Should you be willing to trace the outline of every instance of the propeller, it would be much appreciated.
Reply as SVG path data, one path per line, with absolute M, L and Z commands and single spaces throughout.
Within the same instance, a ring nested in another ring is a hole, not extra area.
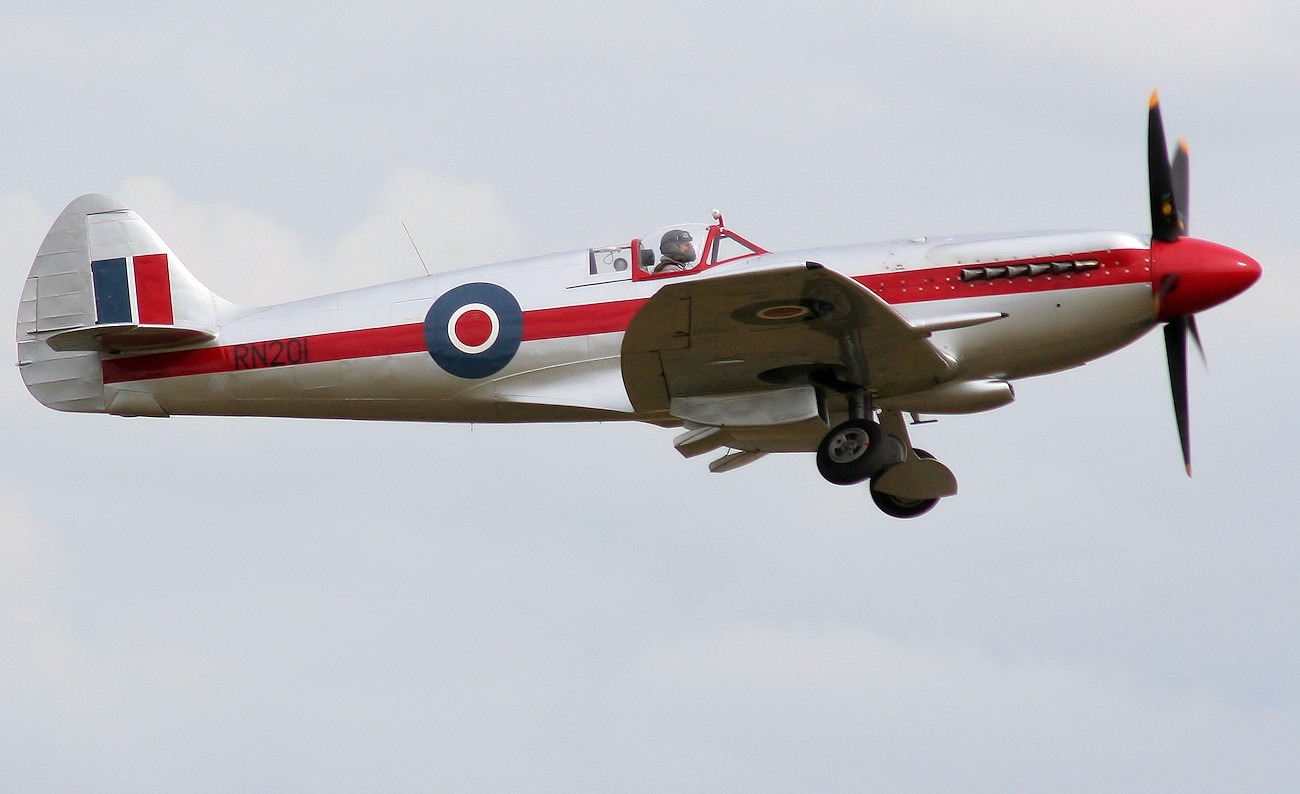
M 1189 203 L 1189 156 L 1186 141 L 1181 140 L 1173 161 L 1169 159 L 1159 102 L 1158 93 L 1153 91 L 1150 99 L 1148 125 L 1148 163 L 1152 237 L 1154 242 L 1175 243 L 1188 235 L 1187 214 Z M 1191 476 L 1190 438 L 1187 375 L 1187 339 L 1190 334 L 1204 357 L 1193 314 L 1170 316 L 1164 327 L 1166 354 L 1175 417 L 1183 459 L 1187 473 Z M 1168 297 L 1179 287 L 1181 276 L 1177 270 L 1171 270 L 1160 277 L 1155 288 L 1155 309 L 1157 317 L 1161 317 Z

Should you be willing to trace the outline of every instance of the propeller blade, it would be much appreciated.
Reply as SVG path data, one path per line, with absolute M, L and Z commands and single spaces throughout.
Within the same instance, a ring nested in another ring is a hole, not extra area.
M 1180 139 L 1172 163 L 1172 180 L 1175 205 L 1180 221 L 1180 226 L 1183 236 L 1189 233 L 1189 148 L 1186 139 Z
M 1175 198 L 1173 169 L 1170 163 L 1159 105 L 1158 93 L 1153 91 L 1150 101 L 1148 129 L 1148 159 L 1150 207 L 1153 239 L 1165 242 L 1174 242 L 1185 234 L 1180 226 Z
M 1177 317 L 1165 324 L 1164 332 L 1173 405 L 1183 458 L 1188 476 L 1191 476 L 1187 375 L 1186 358 L 1187 318 Z
M 1203 346 L 1200 338 L 1194 314 L 1186 317 L 1188 330 L 1201 359 L 1203 365 L 1208 365 Z

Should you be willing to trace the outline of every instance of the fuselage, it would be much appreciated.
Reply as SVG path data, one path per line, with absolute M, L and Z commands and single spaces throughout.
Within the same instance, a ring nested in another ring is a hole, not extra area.
M 114 405 L 114 391 L 128 392 L 131 413 L 146 398 L 167 414 L 217 414 L 489 422 L 671 419 L 637 411 L 621 388 L 620 353 L 624 332 L 637 312 L 660 288 L 679 279 L 705 279 L 811 261 L 849 276 L 891 305 L 900 316 L 917 325 L 975 314 L 1000 314 L 998 321 L 931 332 L 930 340 L 956 363 L 955 381 L 1009 381 L 1074 367 L 1130 343 L 1156 325 L 1149 239 L 1124 232 L 1100 231 L 975 237 L 925 238 L 752 255 L 670 278 L 634 278 L 630 271 L 598 270 L 593 248 L 477 267 L 254 309 L 229 306 L 219 311 L 217 339 L 204 348 L 105 355 L 102 366 L 107 405 Z M 435 351 L 439 334 L 448 355 L 468 360 L 512 332 L 511 319 L 470 297 L 458 316 L 431 321 L 435 302 L 464 285 L 494 285 L 514 297 L 520 312 L 517 350 L 491 375 L 453 374 Z

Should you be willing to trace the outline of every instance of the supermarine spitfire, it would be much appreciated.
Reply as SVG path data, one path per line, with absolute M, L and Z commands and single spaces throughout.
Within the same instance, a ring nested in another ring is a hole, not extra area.
M 471 268 L 260 308 L 237 306 L 209 292 L 137 213 L 102 195 L 81 196 L 64 209 L 42 243 L 26 282 L 17 319 L 18 362 L 25 384 L 41 403 L 59 410 L 135 416 L 232 415 L 460 422 L 559 422 L 633 420 L 681 429 L 673 443 L 684 457 L 719 451 L 709 469 L 726 472 L 773 452 L 812 452 L 823 478 L 840 486 L 867 482 L 876 505 L 892 517 L 918 516 L 958 489 L 950 469 L 910 443 L 906 416 L 973 413 L 1009 404 L 1016 379 L 1064 370 L 1117 350 L 1163 323 L 1178 435 L 1190 474 L 1185 339 L 1198 340 L 1194 315 L 1247 289 L 1260 275 L 1259 263 L 1234 249 L 1187 236 L 1188 162 L 1184 145 L 1169 159 L 1154 93 L 1149 118 L 1150 237 L 1116 230 L 921 239 L 772 253 L 729 228 L 716 211 L 710 224 L 668 226 L 624 243 Z

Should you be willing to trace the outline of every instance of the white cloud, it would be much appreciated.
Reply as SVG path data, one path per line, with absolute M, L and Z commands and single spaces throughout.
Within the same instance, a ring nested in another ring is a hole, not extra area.
M 322 207 L 338 236 L 332 239 L 305 240 L 273 219 L 234 204 L 203 204 L 181 198 L 162 180 L 150 177 L 127 180 L 117 197 L 148 221 L 201 281 L 227 299 L 250 305 L 261 305 L 422 275 L 424 270 L 401 224 L 405 222 L 431 272 L 506 259 L 515 253 L 515 227 L 489 186 L 436 178 L 423 170 L 407 169 L 389 174 L 376 207 Z
M 419 169 L 404 169 L 388 175 L 376 206 L 321 209 L 334 214 L 332 239 L 307 240 L 274 219 L 236 204 L 195 202 L 178 196 L 164 180 L 149 176 L 127 179 L 114 197 L 141 213 L 197 277 L 221 297 L 248 305 L 263 305 L 422 275 L 425 271 L 401 224 L 405 222 L 431 272 L 502 260 L 515 254 L 515 226 L 489 185 L 441 179 Z M 10 263 L 0 294 L 5 305 L 16 310 L 25 275 L 44 234 L 58 212 L 44 207 L 28 192 L 0 195 L 0 261 Z M 22 394 L 22 389 L 0 388 L 0 402 Z
M 407 276 L 418 275 L 421 270 L 411 244 L 402 228 L 404 221 L 425 264 L 432 273 L 502 260 L 517 255 L 514 224 L 490 186 L 483 183 L 470 184 L 436 179 L 426 171 L 410 169 L 389 174 L 378 207 L 358 225 L 350 226 L 335 246 L 336 267 L 345 268 L 351 263 L 363 263 L 378 259 Z

